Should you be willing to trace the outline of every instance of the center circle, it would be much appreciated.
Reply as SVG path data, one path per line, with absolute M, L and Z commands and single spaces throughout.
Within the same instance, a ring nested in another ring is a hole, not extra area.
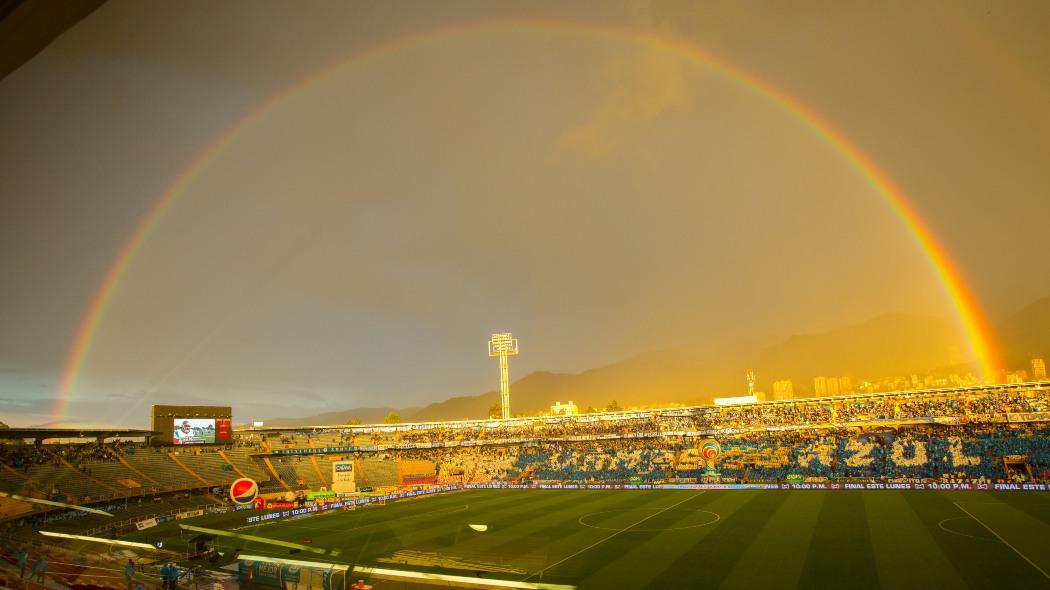
M 583 526 L 595 529 L 613 531 L 619 531 L 630 530 L 627 532 L 663 532 L 698 528 L 711 525 L 719 521 L 721 517 L 719 514 L 711 511 L 699 509 L 688 511 L 691 513 L 703 513 L 714 517 L 709 520 L 702 523 L 672 527 L 656 528 L 628 526 L 617 528 L 588 523 L 587 520 L 601 515 L 614 513 L 619 514 L 637 512 L 647 512 L 658 513 L 666 511 L 666 509 L 660 508 L 647 509 L 643 508 L 634 508 L 636 509 L 614 510 L 609 510 L 590 513 L 583 515 L 578 519 L 578 523 Z

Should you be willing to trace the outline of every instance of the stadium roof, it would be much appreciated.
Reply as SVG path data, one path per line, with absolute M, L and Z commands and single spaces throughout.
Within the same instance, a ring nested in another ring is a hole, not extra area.
M 744 405 L 755 406 L 815 405 L 848 401 L 887 398 L 966 394 L 1017 389 L 1041 389 L 1050 388 L 1050 381 L 1032 381 L 1020 383 L 975 385 L 917 390 L 900 390 L 880 392 L 856 393 L 818 397 L 803 397 L 784 400 L 769 400 L 743 404 L 665 407 L 578 415 L 548 416 L 543 415 L 509 418 L 490 418 L 466 420 L 437 420 L 410 423 L 338 425 L 312 425 L 233 428 L 235 434 L 258 434 L 328 430 L 354 430 L 373 431 L 378 428 L 388 428 L 399 430 L 448 425 L 465 426 L 504 422 L 509 423 L 540 420 L 564 422 L 573 422 L 598 417 L 602 419 L 613 419 L 619 416 L 630 417 L 641 415 L 671 414 L 685 412 L 730 409 Z
M 136 429 L 101 428 L 5 428 L 0 430 L 0 439 L 49 439 L 98 438 L 127 437 L 145 437 L 160 434 L 156 431 Z
M 1050 381 L 1043 380 L 1018 383 L 973 385 L 915 390 L 901 390 L 846 394 L 818 397 L 801 397 L 784 400 L 765 400 L 746 404 L 682 406 L 628 410 L 581 415 L 555 416 L 531 416 L 508 418 L 488 418 L 464 420 L 435 420 L 411 423 L 338 425 L 312 425 L 233 428 L 236 434 L 298 432 L 324 430 L 372 430 L 378 428 L 411 429 L 415 427 L 438 426 L 454 424 L 462 426 L 504 422 L 509 423 L 540 420 L 572 422 L 597 416 L 607 419 L 619 416 L 635 416 L 641 414 L 664 414 L 702 410 L 731 409 L 742 405 L 756 406 L 814 405 L 856 400 L 921 396 L 967 394 L 1018 389 L 1039 389 L 1050 388 Z
M 106 0 L 65 0 L 59 1 L 37 0 L 0 0 L 0 79 L 4 78 L 45 48 L 60 35 L 99 7 Z

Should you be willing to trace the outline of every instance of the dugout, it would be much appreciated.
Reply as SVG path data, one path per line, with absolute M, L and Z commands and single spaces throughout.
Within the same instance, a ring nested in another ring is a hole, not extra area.
M 283 588 L 291 590 L 346 590 L 350 566 L 340 564 L 308 561 L 267 556 L 241 554 L 238 559 L 238 582 L 241 588 Z

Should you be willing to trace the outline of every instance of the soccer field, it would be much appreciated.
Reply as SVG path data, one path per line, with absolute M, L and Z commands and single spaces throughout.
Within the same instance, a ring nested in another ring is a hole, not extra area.
M 475 490 L 386 505 L 237 529 L 242 533 L 299 543 L 308 538 L 312 547 L 338 550 L 337 562 L 474 576 L 564 584 L 587 588 L 1050 588 L 1050 494 L 1034 492 L 854 491 L 801 490 L 797 491 Z M 237 540 L 246 552 L 288 556 L 287 549 Z M 484 533 L 470 529 L 470 524 L 488 525 Z M 377 582 L 377 588 L 396 587 L 392 582 Z

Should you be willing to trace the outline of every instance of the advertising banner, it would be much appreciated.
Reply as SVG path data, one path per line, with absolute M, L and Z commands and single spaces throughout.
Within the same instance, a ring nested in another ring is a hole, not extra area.
M 332 490 L 337 493 L 352 493 L 356 491 L 356 486 L 353 461 L 337 461 L 332 463 L 333 472 L 332 479 Z
M 239 561 L 239 581 L 243 583 L 250 583 L 255 585 L 282 588 L 281 575 L 281 566 L 273 563 L 246 561 Z
M 221 441 L 229 440 L 231 432 L 231 419 L 227 418 L 217 418 L 215 426 L 215 436 L 216 440 L 223 440 Z
M 136 522 L 135 525 L 138 530 L 143 530 L 157 526 L 158 522 L 156 518 L 151 518 Z
M 694 490 L 882 490 L 983 491 L 1035 491 L 1046 492 L 1050 491 L 1050 484 L 1038 483 L 963 483 L 909 482 L 850 483 L 842 482 L 785 483 L 714 484 L 698 483 L 624 485 L 614 484 L 567 484 L 538 482 L 526 484 L 492 483 L 463 485 L 463 489 L 504 489 L 508 488 L 561 489 L 623 489 L 628 490 L 641 489 Z
M 1007 415 L 1009 422 L 1035 422 L 1050 421 L 1050 412 L 1042 412 L 1040 413 L 1011 413 Z

